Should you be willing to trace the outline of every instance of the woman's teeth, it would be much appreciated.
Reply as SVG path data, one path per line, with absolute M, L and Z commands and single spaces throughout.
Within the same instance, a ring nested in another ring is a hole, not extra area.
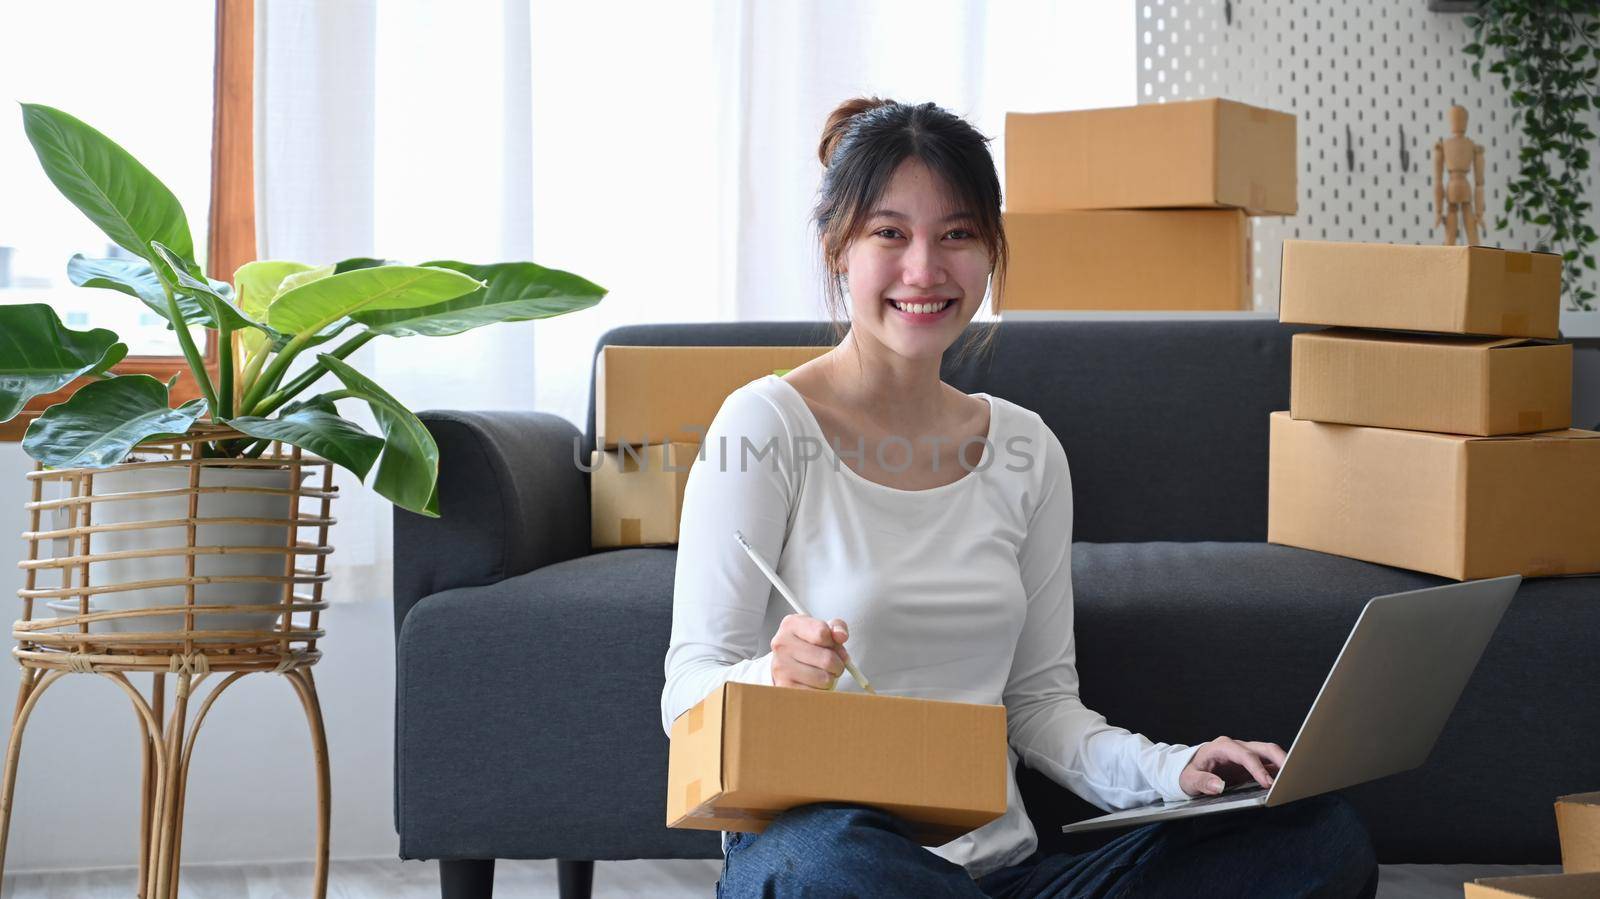
M 890 302 L 899 310 L 915 314 L 926 314 L 940 312 L 954 300 L 949 300 L 928 304 L 904 304 L 891 298 Z

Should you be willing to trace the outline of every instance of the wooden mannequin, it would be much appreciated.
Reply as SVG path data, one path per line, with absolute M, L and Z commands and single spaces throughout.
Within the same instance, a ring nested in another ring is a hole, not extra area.
M 1452 136 L 1438 141 L 1434 149 L 1434 200 L 1436 212 L 1435 227 L 1445 225 L 1445 245 L 1455 245 L 1457 241 L 1458 215 L 1465 228 L 1468 245 L 1477 245 L 1483 221 L 1484 197 L 1484 151 L 1482 146 L 1464 136 L 1469 115 L 1463 107 L 1455 105 L 1448 110 Z M 1473 178 L 1470 184 L 1467 180 L 1469 169 Z

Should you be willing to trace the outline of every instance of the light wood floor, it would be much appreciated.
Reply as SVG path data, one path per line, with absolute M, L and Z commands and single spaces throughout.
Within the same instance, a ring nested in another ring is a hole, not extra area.
M 721 860 L 639 860 L 599 862 L 595 867 L 594 899 L 643 896 L 655 899 L 707 899 L 714 896 Z M 181 899 L 303 899 L 308 895 L 311 867 L 302 863 L 185 867 L 179 890 Z M 329 899 L 438 899 L 439 889 L 435 862 L 335 861 L 330 868 Z M 57 872 L 8 876 L 0 890 L 0 899 L 129 899 L 135 895 L 136 872 L 130 868 L 80 872 Z M 1559 867 L 1479 866 L 1468 872 L 1443 866 L 1387 865 L 1382 868 L 1378 899 L 1459 899 L 1464 878 L 1559 872 Z M 554 861 L 499 861 L 496 867 L 496 896 L 505 899 L 554 899 L 558 894 Z
M 710 899 L 722 867 L 719 860 L 640 860 L 606 861 L 595 864 L 594 898 L 649 896 L 664 899 Z M 180 882 L 179 899 L 304 899 L 309 893 L 311 866 L 301 863 L 230 866 L 185 866 Z M 330 867 L 328 899 L 439 899 L 437 863 L 393 860 L 335 861 Z M 6 876 L 0 899 L 131 899 L 135 894 L 136 869 L 110 869 L 81 872 L 56 872 Z M 558 896 L 555 861 L 500 861 L 496 864 L 496 896 L 516 899 Z

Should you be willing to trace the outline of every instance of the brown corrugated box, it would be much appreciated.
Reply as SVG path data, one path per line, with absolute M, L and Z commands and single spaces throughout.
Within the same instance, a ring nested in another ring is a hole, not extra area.
M 914 837 L 923 845 L 940 846 L 1005 814 L 1008 755 L 1005 706 L 727 682 L 671 724 L 666 825 L 677 828 L 761 832 L 778 813 L 798 805 L 831 801 L 869 805 L 887 810 L 911 822 Z
M 1296 116 L 1219 98 L 1193 101 L 1050 113 L 1008 113 L 1006 120 L 1006 201 L 1009 212 L 1035 212 L 1080 209 L 1120 209 L 1190 207 L 1229 207 L 1243 209 L 1254 215 L 1291 215 L 1297 212 Z
M 648 545 L 677 544 L 683 498 L 690 470 L 700 446 L 689 442 L 643 446 L 629 445 L 612 450 L 594 451 L 591 455 L 591 541 L 595 549 Z
M 649 347 L 606 346 L 597 355 L 595 375 L 595 404 L 597 447 L 613 449 L 622 441 L 639 444 L 699 443 L 725 398 L 738 388 L 777 369 L 792 369 L 831 350 L 829 346 L 795 347 Z
M 1270 415 L 1268 541 L 1465 580 L 1517 574 L 1527 577 L 1600 572 L 1600 432 L 1569 430 L 1517 436 L 1481 437 L 1300 421 L 1283 411 Z
M 1555 806 L 1564 873 L 1600 872 L 1600 791 L 1559 797 Z M 1600 890 L 1593 895 L 1600 896 Z
M 1573 346 L 1523 338 L 1454 337 L 1338 328 L 1292 336 L 1291 413 L 1295 419 L 1488 436 L 1565 429 L 1571 426 Z
M 1564 873 L 1560 874 L 1489 878 L 1481 878 L 1472 883 L 1464 884 L 1465 899 L 1504 899 L 1508 897 L 1522 897 L 1526 899 L 1593 899 L 1600 896 L 1600 873 Z
M 1520 252 L 1480 246 L 1423 246 L 1295 240 L 1283 241 L 1279 320 L 1283 322 L 1463 334 L 1555 338 L 1559 336 L 1561 260 L 1554 254 Z
M 1124 210 L 1035 213 L 1006 212 L 1005 223 L 1010 255 L 1001 310 L 1077 309 L 1126 310 L 1239 310 L 1252 308 L 1249 221 L 1242 211 L 1229 209 L 1198 210 Z

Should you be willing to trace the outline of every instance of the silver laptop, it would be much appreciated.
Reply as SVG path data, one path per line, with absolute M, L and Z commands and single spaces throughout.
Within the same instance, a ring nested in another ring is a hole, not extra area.
M 1375 597 L 1366 604 L 1325 681 L 1270 788 L 1248 782 L 1219 794 L 1119 811 L 1062 826 L 1067 833 L 1146 823 L 1260 806 L 1276 806 L 1415 768 L 1425 761 L 1522 579 L 1518 574 Z

